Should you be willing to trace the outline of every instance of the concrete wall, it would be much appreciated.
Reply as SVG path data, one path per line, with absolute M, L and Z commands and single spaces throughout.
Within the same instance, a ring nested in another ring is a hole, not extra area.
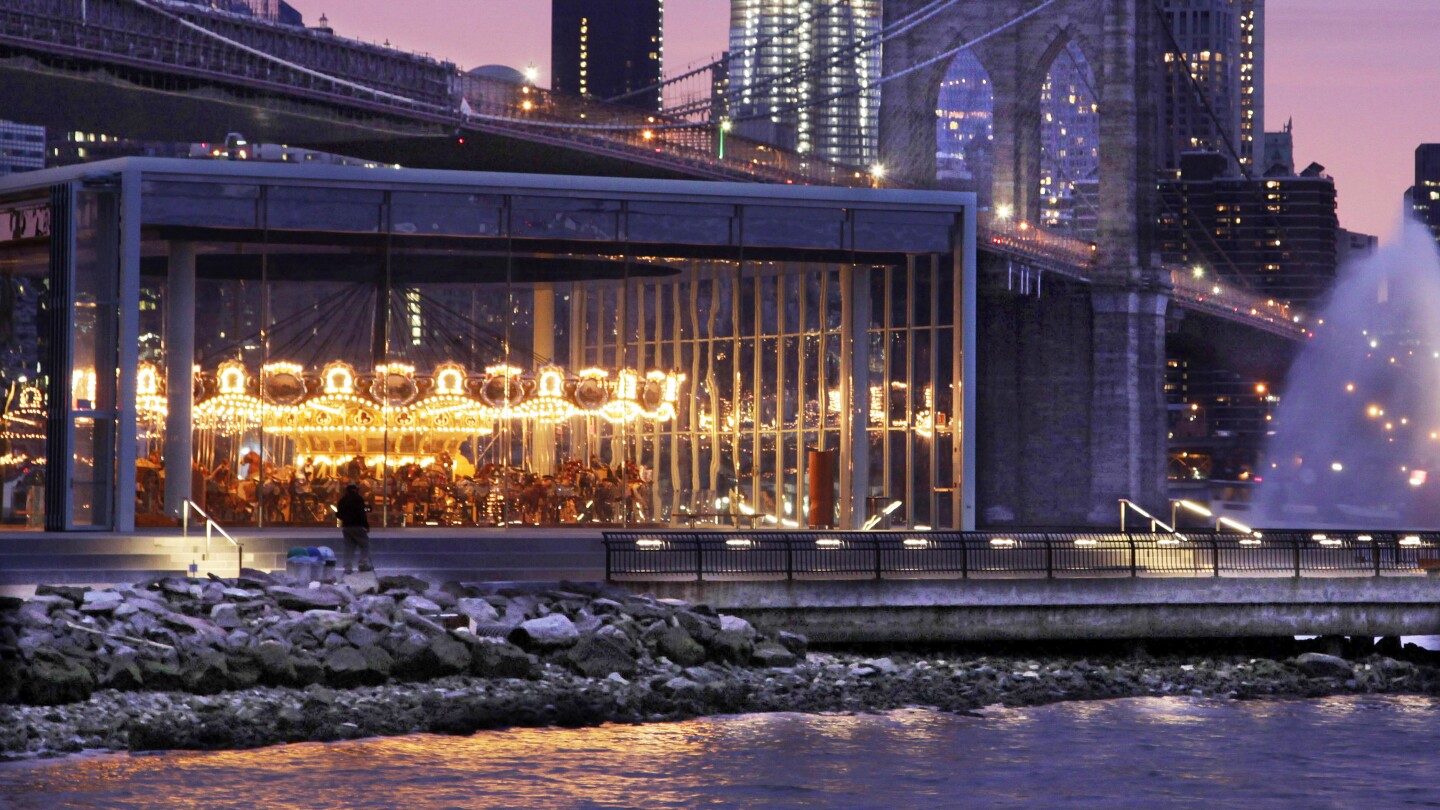
M 891 643 L 1052 640 L 1058 639 L 1201 638 L 1313 635 L 1380 636 L 1440 634 L 1440 580 L 1426 577 L 1360 578 L 1278 578 L 896 581 L 648 583 L 631 589 L 703 603 L 761 625 L 804 633 L 813 641 L 825 643 Z

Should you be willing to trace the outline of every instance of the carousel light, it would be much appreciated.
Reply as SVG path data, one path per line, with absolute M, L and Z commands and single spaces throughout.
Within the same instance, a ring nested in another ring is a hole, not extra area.
M 349 365 L 341 362 L 333 362 L 326 367 L 323 374 L 324 384 L 324 393 L 348 395 L 353 393 L 354 387 L 354 372 Z

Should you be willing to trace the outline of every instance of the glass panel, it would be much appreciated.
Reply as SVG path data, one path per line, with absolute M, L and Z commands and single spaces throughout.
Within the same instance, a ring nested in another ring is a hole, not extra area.
M 724 205 L 631 202 L 628 208 L 628 239 L 634 242 L 658 242 L 684 244 L 723 245 L 732 243 L 733 207 Z
M 113 501 L 115 470 L 116 420 L 112 418 L 93 418 L 86 415 L 74 418 L 72 429 L 72 463 L 70 523 L 74 527 L 107 528 L 113 525 Z
M 804 208 L 749 205 L 744 207 L 744 244 L 748 246 L 777 246 L 843 249 L 842 234 L 845 212 L 837 208 Z
M 5 261 L 0 262 L 0 528 L 43 529 L 45 514 L 47 415 L 45 394 L 50 384 L 50 348 L 46 325 L 52 316 L 50 310 L 49 237 L 29 235 L 44 232 L 37 224 L 50 218 L 49 200 L 18 203 L 0 212 L 0 220 L 13 226 L 0 234 Z M 12 223 L 26 223 L 25 236 L 16 236 L 17 229 Z
M 277 185 L 268 188 L 266 225 L 273 229 L 372 233 L 380 231 L 383 196 L 380 191 Z
M 564 239 L 599 240 L 613 240 L 617 238 L 620 202 L 603 200 L 516 196 L 512 200 L 511 226 L 513 235 L 519 237 L 542 237 Z
M 142 185 L 142 222 L 146 225 L 188 225 L 219 228 L 255 228 L 259 226 L 259 207 L 260 189 L 259 185 L 193 182 L 175 182 L 146 180 Z
M 391 196 L 391 219 L 393 231 L 399 234 L 439 234 L 469 236 L 493 236 L 502 233 L 503 198 L 498 195 L 398 192 Z
M 944 252 L 949 251 L 954 214 L 938 213 L 910 211 L 874 211 L 860 210 L 855 212 L 855 250 L 867 251 Z

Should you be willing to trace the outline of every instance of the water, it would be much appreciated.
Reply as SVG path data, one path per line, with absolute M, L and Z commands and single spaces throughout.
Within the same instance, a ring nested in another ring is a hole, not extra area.
M 1315 700 L 1238 702 L 1192 698 L 1141 698 L 986 711 L 977 718 L 910 709 L 879 715 L 741 715 L 653 725 L 482 732 L 466 739 L 425 735 L 324 744 L 301 744 L 241 752 L 98 755 L 0 765 L 0 808 L 407 808 L 698 808 L 713 807 L 830 808 L 1349 808 L 1440 807 L 1440 773 L 1433 756 L 1440 747 L 1440 699 L 1419 697 L 1342 697 Z
M 1399 238 L 1368 258 L 1346 265 L 1310 341 L 1290 370 L 1275 421 L 1276 431 L 1268 445 L 1257 495 L 1258 525 L 1380 529 L 1393 528 L 1418 529 L 1440 527 L 1440 398 L 1433 393 L 1440 389 L 1440 260 L 1434 238 L 1424 226 L 1412 222 L 1405 225 Z

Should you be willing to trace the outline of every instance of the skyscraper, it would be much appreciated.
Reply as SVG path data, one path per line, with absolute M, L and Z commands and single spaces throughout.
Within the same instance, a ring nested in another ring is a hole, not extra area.
M 1440 143 L 1418 145 L 1415 154 L 1415 170 L 1414 185 L 1410 192 L 1413 209 L 1416 217 L 1430 228 L 1440 242 Z
M 1164 0 L 1163 9 L 1170 32 L 1166 41 L 1164 126 L 1169 135 L 1162 152 L 1162 166 L 1173 173 L 1179 170 L 1180 154 L 1191 151 L 1210 151 L 1229 157 L 1234 168 L 1254 173 L 1263 131 L 1264 0 Z
M 660 87 L 663 58 L 663 0 L 552 0 L 552 87 L 562 92 L 604 99 L 617 99 L 622 104 L 658 111 L 662 103 Z
M 807 4 L 784 0 L 731 0 L 729 107 L 739 133 L 840 164 L 867 167 L 875 161 L 878 122 L 880 54 L 876 39 L 881 26 L 881 0 L 815 0 Z
M 35 126 L 0 120 L 0 175 L 18 172 L 40 169 L 45 167 L 46 131 L 43 126 Z

